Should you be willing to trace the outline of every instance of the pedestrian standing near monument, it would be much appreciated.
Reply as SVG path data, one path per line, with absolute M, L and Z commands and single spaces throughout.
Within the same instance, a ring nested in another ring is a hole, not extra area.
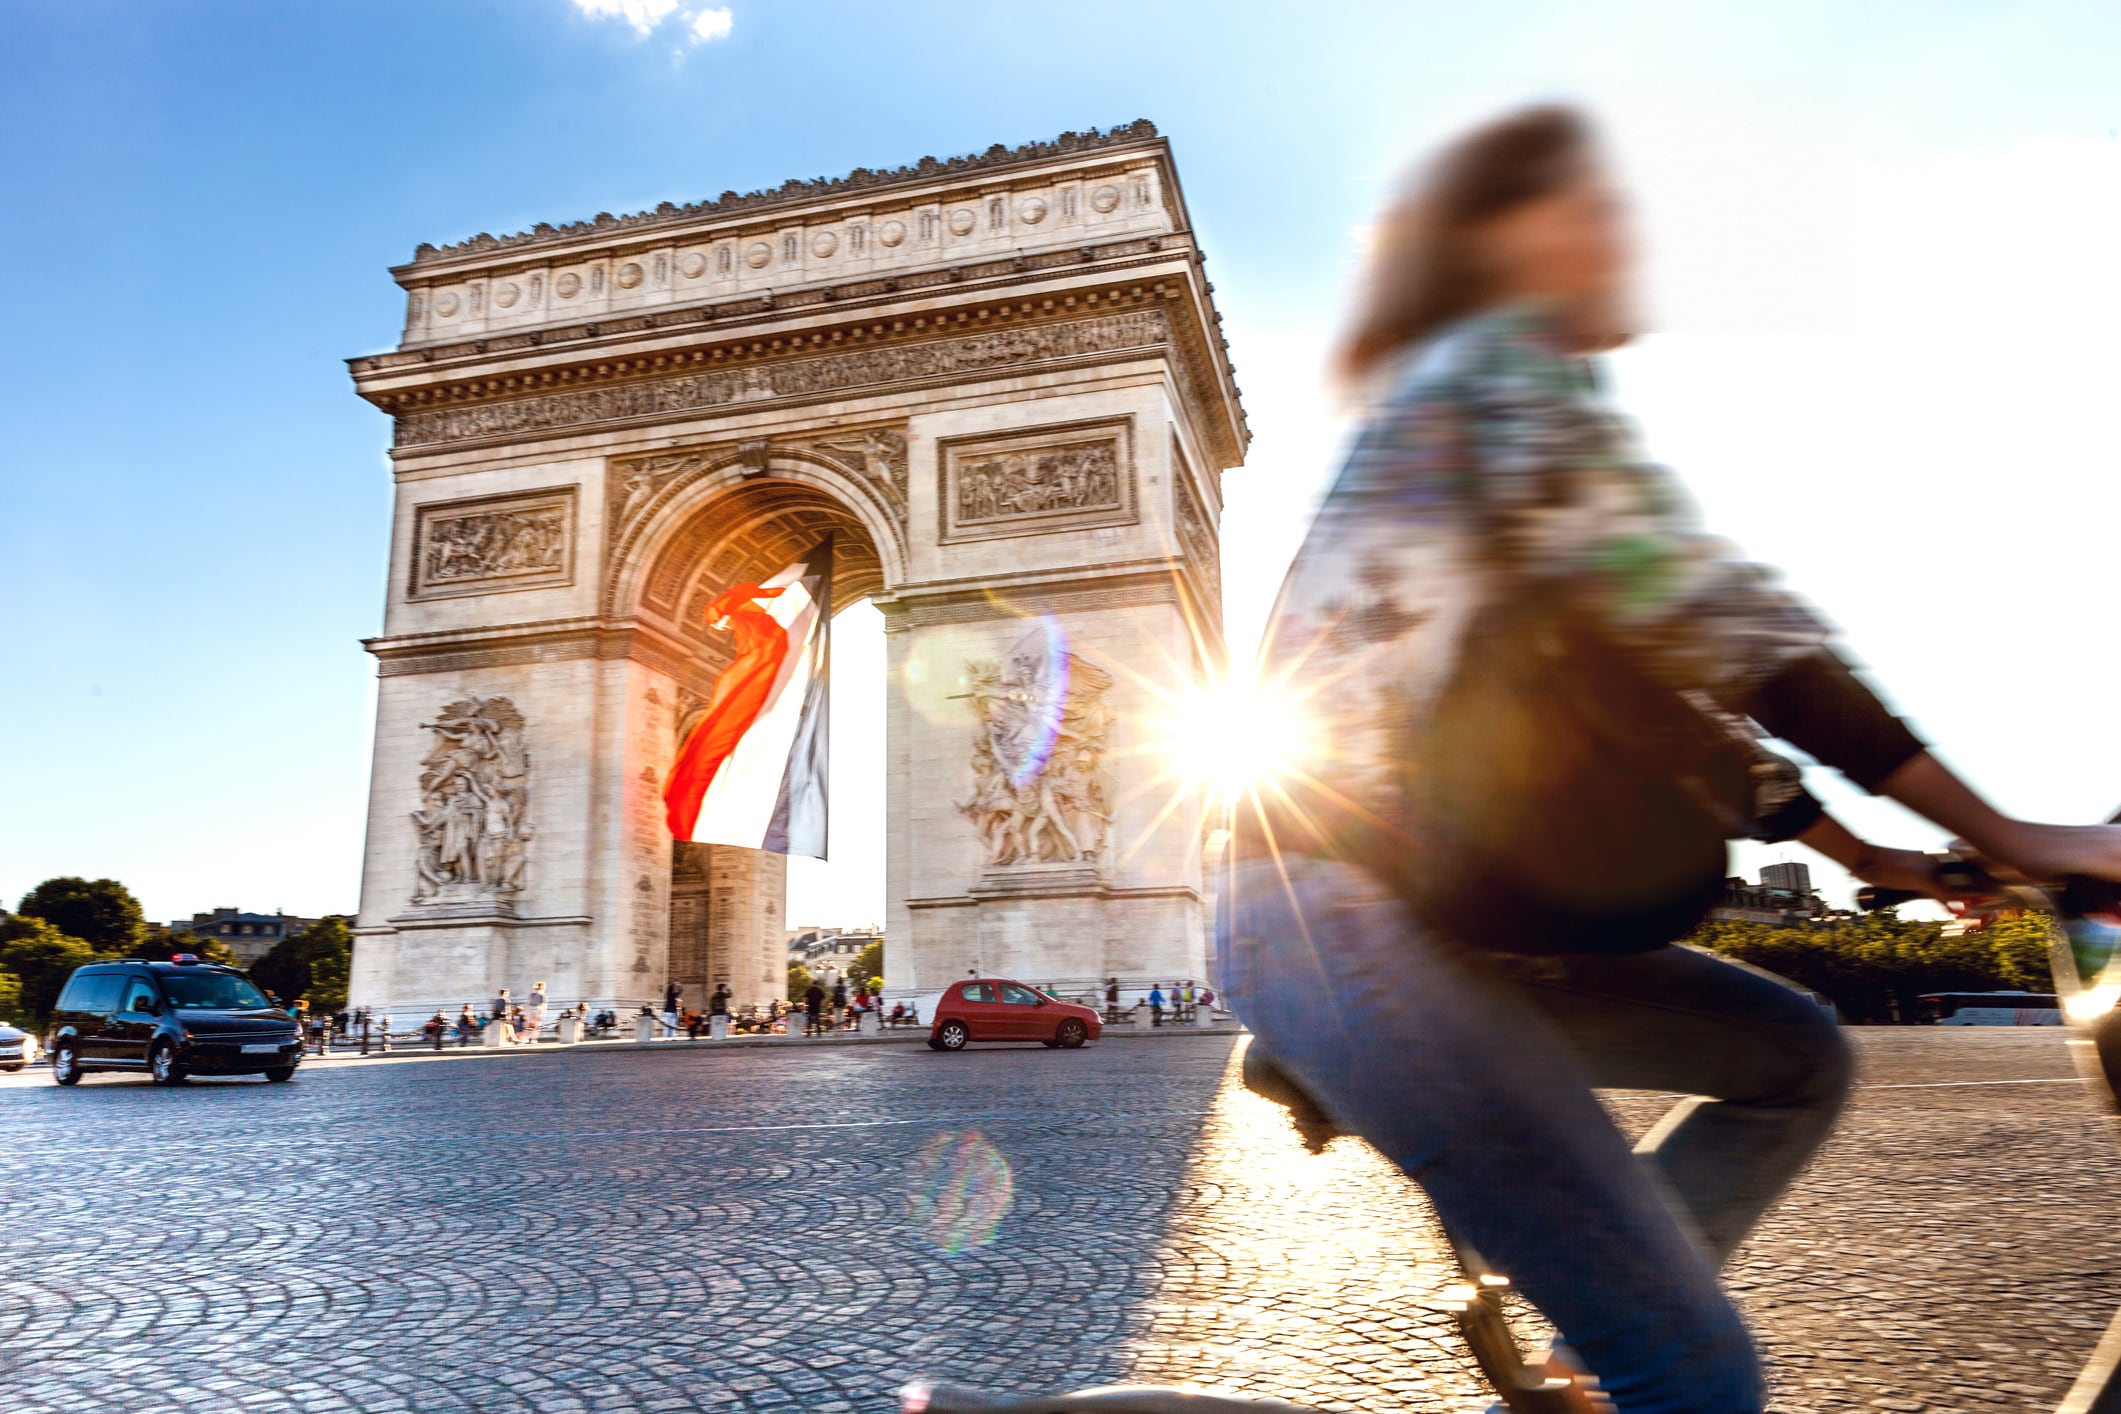
M 455 1024 L 458 1045 L 460 1048 L 467 1047 L 480 1028 L 470 1003 L 464 1003 Z
M 509 988 L 501 987 L 488 1012 L 489 1019 L 507 1020 L 513 1005 Z
M 719 983 L 710 998 L 708 1015 L 727 1017 L 732 993 L 725 983 Z
M 545 1024 L 548 1004 L 547 985 L 544 980 L 536 981 L 524 1012 L 528 1021 L 528 1042 L 535 1045 Z
M 831 989 L 832 1020 L 835 1027 L 845 1024 L 848 1003 L 848 992 L 844 978 L 836 978 Z
M 1117 1019 L 1119 1000 L 1119 985 L 1116 977 L 1109 977 L 1104 991 L 1106 1014 L 1107 1021 Z
M 804 995 L 806 1022 L 804 1034 L 811 1037 L 822 1033 L 821 1014 L 826 1001 L 826 993 L 820 985 L 813 980 Z
M 680 984 L 671 981 L 665 988 L 662 1022 L 665 1038 L 674 1038 L 677 1030 L 680 1006 L 683 990 Z
M 1151 1010 L 1152 1026 L 1161 1026 L 1166 999 L 1160 984 L 1152 984 L 1147 1000 Z

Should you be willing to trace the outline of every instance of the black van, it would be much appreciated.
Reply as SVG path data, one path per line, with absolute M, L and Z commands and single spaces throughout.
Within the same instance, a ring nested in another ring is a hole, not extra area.
M 291 1080 L 303 1054 L 295 1020 L 273 1004 L 245 974 L 234 968 L 187 959 L 154 962 L 130 960 L 81 967 L 71 976 L 52 1014 L 45 1041 L 56 1082 L 73 1085 L 89 1070 L 146 1071 L 157 1084 L 176 1085 L 192 1074 L 262 1074 L 274 1082 Z

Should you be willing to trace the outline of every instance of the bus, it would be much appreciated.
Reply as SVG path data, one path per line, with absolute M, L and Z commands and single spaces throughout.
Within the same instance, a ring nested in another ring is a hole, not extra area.
M 1928 994 L 1919 998 L 1925 1013 L 1935 1024 L 1947 1026 L 2061 1026 L 2064 1020 L 2056 994 L 2017 991 L 1963 992 Z

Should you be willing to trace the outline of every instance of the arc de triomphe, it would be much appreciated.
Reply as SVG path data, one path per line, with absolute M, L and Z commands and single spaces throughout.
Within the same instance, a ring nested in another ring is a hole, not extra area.
M 394 419 L 395 510 L 384 633 L 367 642 L 381 674 L 352 1001 L 409 1012 L 548 981 L 554 1001 L 633 1006 L 677 979 L 696 1000 L 718 980 L 760 1003 L 784 987 L 783 858 L 720 846 L 673 845 L 663 822 L 659 782 L 724 660 L 700 609 L 730 583 L 764 578 L 834 532 L 836 605 L 872 597 L 888 626 L 887 979 L 895 995 L 930 993 L 971 969 L 1072 986 L 1205 975 L 1200 801 L 1155 759 L 1164 701 L 1200 681 L 1220 653 L 1219 475 L 1242 462 L 1248 432 L 1167 143 L 1143 124 L 643 213 L 420 249 L 393 273 L 408 299 L 400 347 L 350 361 L 358 393 Z

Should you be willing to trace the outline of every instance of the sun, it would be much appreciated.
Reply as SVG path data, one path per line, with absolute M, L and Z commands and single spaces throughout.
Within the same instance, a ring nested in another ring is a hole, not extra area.
M 1315 747 L 1315 728 L 1303 701 L 1287 686 L 1233 673 L 1170 699 L 1163 742 L 1171 774 L 1204 790 L 1217 801 L 1227 803 L 1268 788 L 1291 775 Z

